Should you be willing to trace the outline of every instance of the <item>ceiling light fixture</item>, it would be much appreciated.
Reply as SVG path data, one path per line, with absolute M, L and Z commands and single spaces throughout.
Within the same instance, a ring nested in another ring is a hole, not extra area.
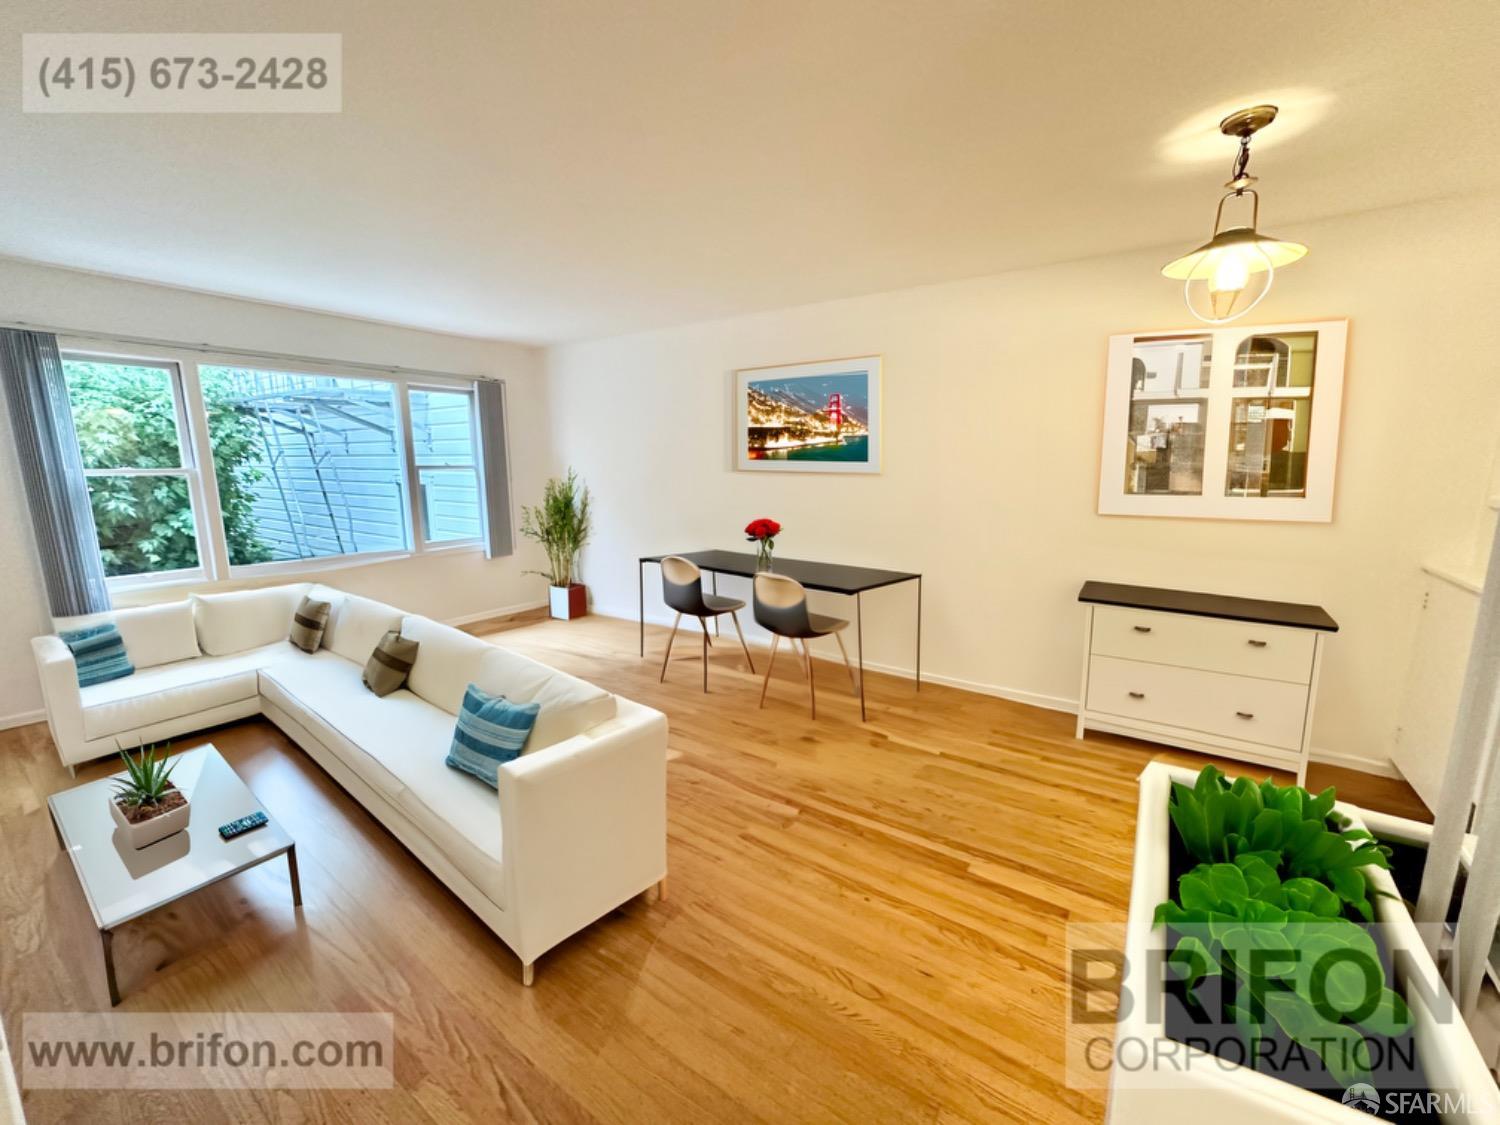
M 1227 190 L 1219 202 L 1211 240 L 1162 268 L 1163 276 L 1184 281 L 1184 298 L 1193 316 L 1208 323 L 1226 323 L 1248 312 L 1269 292 L 1276 269 L 1297 261 L 1307 253 L 1307 247 L 1258 232 L 1259 195 L 1252 187 L 1258 179 L 1248 174 L 1250 137 L 1276 119 L 1277 106 L 1259 105 L 1230 114 L 1219 123 L 1222 134 L 1240 139 Z M 1249 224 L 1223 228 L 1225 204 L 1232 199 L 1241 204 L 1249 196 Z

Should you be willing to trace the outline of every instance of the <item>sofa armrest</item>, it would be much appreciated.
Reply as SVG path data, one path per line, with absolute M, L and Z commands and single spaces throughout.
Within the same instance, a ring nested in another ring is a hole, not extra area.
M 32 648 L 41 684 L 49 729 L 64 765 L 72 765 L 86 758 L 81 697 L 74 657 L 67 645 L 55 634 L 33 638 Z
M 502 765 L 498 773 L 504 873 L 508 896 L 504 909 L 516 912 L 519 941 L 517 952 L 525 963 L 666 876 L 666 772 L 667 720 L 661 713 L 622 699 L 616 717 L 572 738 Z

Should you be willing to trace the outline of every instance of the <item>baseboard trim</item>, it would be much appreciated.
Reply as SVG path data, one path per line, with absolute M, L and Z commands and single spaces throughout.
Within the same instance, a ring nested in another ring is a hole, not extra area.
M 923 671 L 923 681 L 1050 710 L 1077 715 L 1080 703 L 1075 699 Z M 1355 770 L 1380 777 L 1400 779 L 1402 775 L 1391 761 L 1375 761 L 1354 755 L 1315 747 L 1310 750 L 1309 761 Z M 865 661 L 867 670 L 910 679 L 914 677 L 913 668 Z M 650 625 L 670 626 L 672 622 L 668 616 L 647 613 L 645 622 Z M 760 649 L 769 649 L 769 642 L 753 636 L 747 638 L 749 644 Z M 625 617 L 632 622 L 637 620 L 636 615 L 609 614 L 600 612 L 601 616 Z
M 1310 750 L 1309 758 L 1311 762 L 1335 766 L 1386 778 L 1400 779 L 1404 777 L 1391 761 L 1378 762 L 1365 758 L 1340 752 L 1320 749 L 1315 747 Z
M 21 712 L 6 716 L 0 716 L 0 730 L 3 730 L 45 721 L 46 713 L 43 708 L 28 712 Z
M 497 608 L 446 619 L 445 624 L 456 627 L 493 618 L 503 617 L 548 607 L 548 601 L 543 599 L 509 606 Z

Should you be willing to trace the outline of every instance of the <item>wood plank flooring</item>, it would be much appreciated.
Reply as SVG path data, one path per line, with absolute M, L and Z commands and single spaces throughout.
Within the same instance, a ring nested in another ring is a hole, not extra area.
M 665 711 L 671 720 L 669 898 L 634 901 L 541 959 L 534 989 L 521 988 L 517 959 L 365 813 L 271 725 L 256 719 L 176 741 L 178 750 L 212 740 L 298 841 L 304 909 L 292 911 L 284 864 L 266 864 L 121 928 L 114 944 L 125 1011 L 366 1010 L 394 1013 L 397 1089 L 386 1091 L 27 1092 L 30 1121 L 461 1121 L 1101 1121 L 1103 1092 L 1069 1089 L 1063 1077 L 1063 937 L 1067 922 L 1123 920 L 1128 897 L 1137 774 L 1156 755 L 1196 764 L 1206 759 L 1106 735 L 1075 742 L 1072 717 L 964 692 L 870 674 L 868 723 L 861 723 L 841 664 L 818 662 L 818 721 L 810 721 L 798 663 L 779 662 L 764 711 L 756 707 L 760 687 L 731 638 L 711 651 L 710 694 L 702 694 L 698 644 L 681 644 L 658 685 L 664 630 L 652 629 L 641 661 L 635 623 L 592 617 L 575 622 L 494 623 L 496 641 Z M 98 942 L 80 888 L 48 825 L 45 796 L 71 784 L 41 724 L 0 733 L 0 1005 L 17 1056 L 23 1011 L 108 1010 Z M 1407 814 L 1421 808 L 1401 783 L 1315 768 L 1312 784 L 1337 783 L 1348 798 Z M 80 781 L 112 771 L 100 762 L 80 771 Z

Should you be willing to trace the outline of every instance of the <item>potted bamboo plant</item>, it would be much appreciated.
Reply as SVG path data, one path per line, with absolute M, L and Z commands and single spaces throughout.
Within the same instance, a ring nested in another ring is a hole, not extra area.
M 120 752 L 127 769 L 124 775 L 113 780 L 115 791 L 109 802 L 111 814 L 132 848 L 138 850 L 185 829 L 189 823 L 191 810 L 187 797 L 169 778 L 177 763 L 167 761 L 167 746 L 159 752 L 154 746 L 141 748 L 135 760 L 125 751 Z
M 587 611 L 587 594 L 584 585 L 575 581 L 578 555 L 590 536 L 590 493 L 570 467 L 565 477 L 550 479 L 545 485 L 542 503 L 538 507 L 523 506 L 521 532 L 540 543 L 547 555 L 548 570 L 531 572 L 547 577 L 550 587 L 550 608 L 552 617 L 565 620 L 583 616 Z

